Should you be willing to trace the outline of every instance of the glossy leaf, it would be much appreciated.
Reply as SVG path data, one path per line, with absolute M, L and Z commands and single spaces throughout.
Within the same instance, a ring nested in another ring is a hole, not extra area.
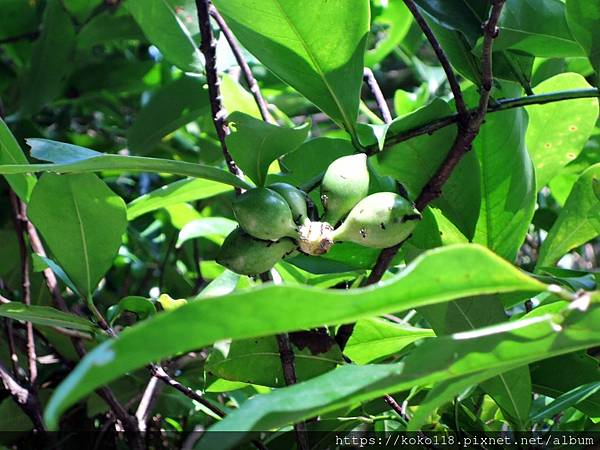
M 286 387 L 278 345 L 275 337 L 264 337 L 232 342 L 225 356 L 215 349 L 206 362 L 206 369 L 209 374 L 231 381 L 241 381 L 251 384 L 273 387 Z M 312 378 L 334 369 L 339 364 L 343 364 L 344 360 L 338 346 L 334 346 L 326 352 L 314 353 L 308 348 L 300 349 L 292 344 L 292 350 L 294 354 L 294 363 L 298 382 Z
M 264 186 L 270 164 L 279 157 L 296 149 L 307 138 L 309 129 L 308 124 L 295 128 L 280 127 L 238 112 L 230 115 L 228 120 L 233 131 L 227 138 L 227 143 L 229 150 L 237 164 L 247 176 L 251 178 L 258 186 Z
M 382 175 L 389 175 L 402 182 L 412 199 L 416 198 L 423 187 L 444 159 L 454 139 L 456 132 L 455 127 L 446 127 L 431 135 L 423 135 L 395 145 L 379 153 L 377 157 L 377 171 Z M 435 99 L 429 104 L 409 114 L 394 120 L 388 130 L 388 135 L 397 135 L 453 113 L 447 103 L 440 99 Z
M 524 111 L 516 109 L 493 114 L 488 117 L 473 145 L 480 163 L 482 198 L 479 219 L 476 227 L 474 241 L 483 244 L 508 260 L 513 260 L 524 239 L 534 212 L 536 196 L 534 170 L 525 145 L 525 135 L 527 124 L 527 119 Z
M 588 346 L 597 345 L 600 341 L 600 309 L 596 307 L 583 313 L 574 312 L 563 322 L 563 326 L 559 331 L 554 320 L 560 320 L 561 316 L 547 315 L 532 319 L 437 339 L 425 340 L 420 347 L 401 363 L 388 365 L 347 366 L 309 381 L 273 392 L 265 396 L 257 396 L 230 414 L 222 421 L 212 427 L 212 431 L 246 430 L 246 432 L 272 429 L 377 397 L 383 394 L 396 392 L 438 381 L 470 376 L 483 372 L 485 377 L 550 356 L 567 353 Z M 232 448 L 240 444 L 246 437 L 240 433 L 218 434 L 209 433 L 196 448 L 207 449 L 215 444 L 214 438 L 219 439 L 219 448 Z
M 317 0 L 306 3 L 293 0 L 216 0 L 215 4 L 243 45 L 274 73 L 316 105 L 350 133 L 354 135 L 358 109 L 364 62 L 364 54 L 369 23 L 369 1 L 357 0 L 350 9 L 344 0 Z
M 134 18 L 150 42 L 158 47 L 165 57 L 168 60 L 184 71 L 189 72 L 201 73 L 203 69 L 203 58 L 198 47 L 194 41 L 190 31 L 178 16 L 173 6 L 166 0 L 159 0 L 149 3 L 144 0 L 127 0 L 124 5 Z
M 121 243 L 121 238 L 127 227 L 125 204 L 122 199 L 113 193 L 102 180 L 92 174 L 75 174 L 64 176 L 46 173 L 35 186 L 28 209 L 28 215 L 35 226 L 39 229 L 55 259 L 78 288 L 79 292 L 88 298 L 94 291 L 98 283 L 112 264 Z
M 582 55 L 581 48 L 574 38 L 567 24 L 565 3 L 560 0 L 507 0 L 504 6 L 499 24 L 500 32 L 493 47 L 497 50 L 513 49 L 541 57 L 559 57 L 578 56 Z
M 64 410 L 89 392 L 126 372 L 158 359 L 180 352 L 204 346 L 226 338 L 239 339 L 270 335 L 285 331 L 305 329 L 330 324 L 340 324 L 379 314 L 395 312 L 429 304 L 444 302 L 454 298 L 482 293 L 544 290 L 544 285 L 524 275 L 505 261 L 479 246 L 459 245 L 435 250 L 417 259 L 401 274 L 382 285 L 344 292 L 296 286 L 268 286 L 217 298 L 207 299 L 190 303 L 171 313 L 158 314 L 155 319 L 143 322 L 124 331 L 117 340 L 108 341 L 94 349 L 56 391 L 45 415 L 48 426 L 53 428 Z M 203 327 L 197 327 L 198 316 L 203 318 Z
M 64 87 L 64 82 L 73 66 L 71 62 L 75 39 L 75 31 L 73 23 L 59 0 L 49 0 L 44 11 L 42 31 L 35 44 L 28 73 L 23 82 L 23 95 L 20 105 L 20 113 L 27 116 L 37 113 L 43 106 L 52 101 L 61 94 Z
M 4 121 L 0 117 L 0 164 L 29 164 L 29 162 L 24 154 L 15 138 Z M 28 174 L 21 174 L 19 175 L 10 175 L 5 177 L 7 181 L 16 194 L 26 203 L 29 199 L 36 182 L 36 178 Z
M 593 383 L 585 384 L 577 387 L 568 392 L 562 394 L 540 411 L 537 411 L 530 419 L 531 423 L 536 423 L 548 418 L 551 418 L 571 407 L 576 407 L 580 402 L 584 401 L 595 394 L 600 390 L 600 382 L 595 382 Z
M 594 0 L 588 1 L 566 0 L 567 14 L 567 21 L 571 31 L 576 39 L 586 52 L 597 75 L 600 75 L 600 31 L 597 25 L 600 20 L 600 3 Z
M 398 46 L 409 31 L 412 23 L 412 16 L 402 0 L 392 0 L 387 3 L 383 12 L 375 18 L 374 23 L 385 28 L 385 37 L 378 41 L 375 47 L 367 51 L 365 57 L 365 66 L 372 67 L 380 62 Z
M 360 364 L 366 364 L 397 353 L 410 344 L 421 339 L 435 336 L 434 330 L 413 327 L 409 325 L 396 324 L 382 319 L 375 318 L 371 319 L 364 319 L 357 322 L 352 335 L 349 340 L 344 350 L 344 354 L 350 358 L 353 362 Z
M 141 110 L 134 123 L 129 129 L 127 134 L 129 149 L 137 154 L 148 154 L 165 136 L 208 112 L 210 107 L 207 91 L 204 86 L 205 81 L 198 77 L 184 76 L 167 85 L 154 94 Z
M 41 139 L 28 139 L 28 143 L 32 148 L 32 156 L 39 159 L 52 161 L 56 164 L 0 165 L 0 174 L 18 174 L 34 172 L 74 173 L 91 172 L 98 172 L 106 170 L 113 170 L 127 172 L 143 172 L 166 173 L 201 178 L 248 189 L 252 186 L 224 170 L 204 165 L 164 159 L 106 154 L 69 144 Z
M 128 204 L 127 210 L 128 220 L 133 220 L 142 215 L 168 206 L 212 197 L 231 190 L 230 186 L 210 180 L 190 178 L 173 182 L 137 198 Z
M 600 201 L 594 193 L 594 181 L 600 179 L 600 164 L 596 164 L 582 174 L 574 186 L 558 218 L 549 232 L 542 245 L 536 267 L 551 266 L 566 253 L 572 249 L 600 235 Z
M 194 220 L 186 224 L 182 229 L 179 234 L 176 245 L 177 248 L 181 247 L 185 242 L 202 237 L 214 240 L 219 244 L 221 244 L 224 238 L 238 226 L 237 222 L 230 219 L 219 217 L 206 217 Z
M 598 117 L 598 100 L 594 98 L 565 101 L 553 104 L 539 105 L 533 105 L 526 108 L 529 118 L 529 122 L 526 138 L 527 148 L 535 166 L 538 189 L 545 185 L 567 164 L 577 158 L 593 131 Z M 581 75 L 573 73 L 566 73 L 552 77 L 534 88 L 535 94 L 541 94 L 564 90 L 589 88 L 590 86 Z
M 11 302 L 9 303 L 0 305 L 0 316 L 16 320 L 32 322 L 37 325 L 45 325 L 72 329 L 95 333 L 101 330 L 91 322 L 83 318 L 70 313 L 66 313 L 51 307 L 46 306 L 28 305 L 18 302 Z

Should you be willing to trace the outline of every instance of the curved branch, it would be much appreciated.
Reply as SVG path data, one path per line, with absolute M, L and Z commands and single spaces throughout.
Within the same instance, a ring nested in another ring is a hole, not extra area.
M 595 98 L 600 97 L 600 91 L 596 88 L 567 90 L 516 98 L 502 99 L 497 101 L 493 104 L 488 106 L 487 113 L 492 113 L 499 112 L 511 109 L 533 105 L 540 105 L 557 102 L 571 100 L 586 98 Z M 385 138 L 384 149 L 389 148 L 397 144 L 425 134 L 431 134 L 439 130 L 457 122 L 458 118 L 458 114 L 453 114 L 433 121 L 421 126 L 408 130 L 396 135 L 391 134 Z M 379 152 L 377 145 L 365 148 L 368 155 L 373 155 Z M 477 108 L 469 110 L 469 116 L 473 116 L 477 112 Z
M 404 2 L 431 45 L 445 73 L 455 100 L 456 107 L 458 112 L 458 117 L 460 118 L 459 125 L 464 126 L 467 124 L 469 116 L 459 83 L 448 58 L 434 34 L 417 7 L 413 0 L 404 0 Z
M 215 20 L 228 43 L 245 79 L 259 109 L 262 119 L 267 122 L 272 124 L 276 123 L 269 111 L 268 104 L 262 95 L 257 82 L 251 70 L 242 53 L 242 51 L 233 33 L 222 16 L 214 6 L 215 5 L 209 5 L 209 13 Z

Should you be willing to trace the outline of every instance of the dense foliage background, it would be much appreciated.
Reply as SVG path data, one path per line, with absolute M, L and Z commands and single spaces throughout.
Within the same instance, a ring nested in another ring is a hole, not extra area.
M 449 432 L 520 430 L 598 430 L 600 415 L 598 263 L 600 259 L 600 144 L 597 83 L 600 66 L 600 3 L 596 0 L 465 0 L 457 3 L 426 0 L 222 0 L 116 0 L 3 0 L 0 6 L 0 220 L 0 379 L 0 446 L 31 446 L 50 429 L 57 444 L 81 446 L 83 438 L 72 431 L 96 430 L 85 437 L 93 448 L 127 447 L 208 448 L 316 448 L 351 430 L 376 431 L 430 430 Z M 313 219 L 322 215 L 318 184 L 332 161 L 359 152 L 369 154 L 370 192 L 399 192 L 414 201 L 424 217 L 407 241 L 383 250 L 345 242 L 321 256 L 292 255 L 261 276 L 238 275 L 215 262 L 221 243 L 237 225 L 230 206 L 239 190 L 283 181 L 306 190 L 314 202 Z M 233 434 L 189 433 L 205 430 L 241 430 Z

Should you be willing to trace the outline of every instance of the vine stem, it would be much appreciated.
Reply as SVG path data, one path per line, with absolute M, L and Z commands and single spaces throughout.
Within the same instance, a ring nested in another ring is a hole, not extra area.
M 205 70 L 208 87 L 212 116 L 216 132 L 219 139 L 224 157 L 230 172 L 243 180 L 243 173 L 239 168 L 232 157 L 227 147 L 226 138 L 230 132 L 229 127 L 225 118 L 226 112 L 221 102 L 219 82 L 216 65 L 216 42 L 213 35 L 210 20 L 210 4 L 209 0 L 195 0 L 199 22 L 201 39 L 200 50 L 204 56 L 205 62 Z M 240 192 L 240 188 L 236 188 L 236 192 Z
M 233 33 L 222 16 L 212 4 L 209 7 L 209 14 L 215 20 L 228 43 L 239 66 L 246 82 L 250 90 L 259 109 L 262 119 L 267 122 L 275 125 L 276 123 L 268 109 L 268 105 L 261 92 L 257 82 L 250 68 L 243 55 L 242 50 Z
M 454 97 L 460 125 L 465 127 L 469 118 L 468 110 L 465 104 L 460 85 L 447 56 L 437 39 L 413 0 L 404 0 L 404 2 L 431 45 L 445 73 Z
M 483 27 L 484 33 L 482 56 L 482 82 L 479 103 L 474 113 L 469 115 L 469 121 L 463 125 L 459 123 L 457 135 L 448 154 L 438 169 L 432 176 L 422 190 L 415 203 L 416 207 L 421 211 L 432 201 L 440 196 L 442 188 L 463 156 L 470 150 L 473 142 L 477 136 L 489 107 L 493 78 L 492 52 L 493 42 L 499 33 L 497 25 L 505 0 L 492 0 L 492 6 L 489 17 Z M 404 241 L 394 246 L 382 250 L 372 271 L 365 284 L 369 285 L 379 282 L 391 264 Z M 343 351 L 354 329 L 354 323 L 341 325 L 336 335 L 336 341 Z

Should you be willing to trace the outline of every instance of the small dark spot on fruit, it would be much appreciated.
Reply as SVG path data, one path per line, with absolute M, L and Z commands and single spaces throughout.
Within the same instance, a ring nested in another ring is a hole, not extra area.
M 367 237 L 366 231 L 363 227 L 359 232 L 362 237 L 362 238 L 366 239 Z
M 384 230 L 386 229 L 385 225 L 382 221 L 380 224 L 381 229 Z

